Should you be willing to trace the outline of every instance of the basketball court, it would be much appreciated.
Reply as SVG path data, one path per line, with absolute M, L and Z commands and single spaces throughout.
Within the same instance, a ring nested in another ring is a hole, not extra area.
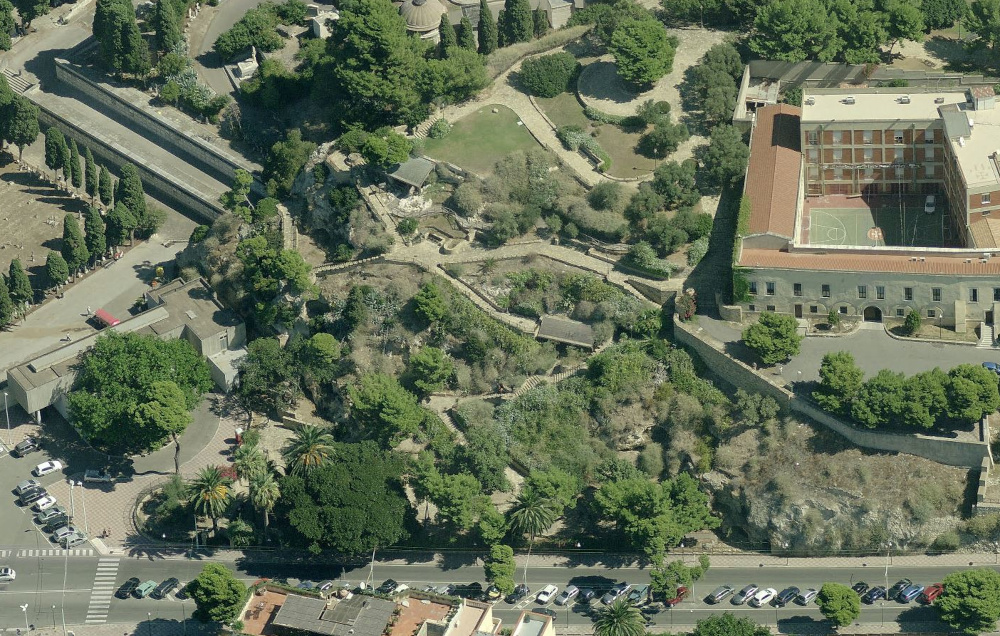
M 809 203 L 803 218 L 803 242 L 814 245 L 933 247 L 945 246 L 948 236 L 948 221 L 945 212 L 946 204 L 943 195 L 937 195 L 936 210 L 929 214 L 924 211 L 925 196 L 884 195 L 877 197 L 824 197 L 820 200 Z

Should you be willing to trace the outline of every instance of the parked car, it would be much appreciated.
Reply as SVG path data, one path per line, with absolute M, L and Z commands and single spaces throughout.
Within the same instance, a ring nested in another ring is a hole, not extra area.
M 19 457 L 23 457 L 28 454 L 40 450 L 40 446 L 38 442 L 32 438 L 28 437 L 17 444 L 14 448 L 14 454 Z
M 6 583 L 13 582 L 16 577 L 16 573 L 14 569 L 9 567 L 0 567 L 0 583 Z
M 987 361 L 982 363 L 982 367 L 1000 376 L 1000 364 L 991 361 Z
M 690 596 L 690 589 L 684 586 L 677 587 L 676 593 L 673 598 L 671 598 L 665 601 L 666 606 L 673 607 L 681 603 L 682 601 Z
M 297 589 L 308 590 L 313 590 L 317 587 L 317 583 L 313 581 L 309 580 L 303 580 L 295 586 Z
M 317 584 L 316 590 L 325 597 L 330 595 L 332 591 L 336 584 L 336 582 L 331 580 L 325 580 Z
M 158 599 L 163 599 L 179 585 L 179 579 L 171 577 L 162 582 L 151 592 L 150 597 Z
M 512 593 L 505 598 L 505 602 L 509 604 L 514 604 L 527 597 L 530 593 L 530 589 L 527 585 L 522 583 L 517 585 Z
M 649 585 L 635 585 L 631 587 L 626 599 L 634 606 L 639 606 L 645 604 L 649 599 Z
M 896 599 L 899 603 L 908 603 L 921 594 L 924 588 L 922 585 L 916 584 L 912 584 L 903 589 L 897 596 Z
M 395 580 L 391 579 L 386 579 L 381 585 L 376 588 L 376 592 L 381 594 L 388 595 L 394 591 L 398 584 Z
M 131 596 L 140 583 L 140 580 L 136 577 L 131 577 L 124 582 L 118 589 L 115 594 L 119 599 L 126 599 Z
M 451 586 L 452 590 L 450 594 L 461 598 L 470 599 L 476 599 L 481 598 L 484 590 L 481 583 L 477 582 L 473 582 L 468 584 Z M 396 592 L 398 592 L 408 588 L 397 586 Z
M 558 591 L 558 587 L 550 584 L 542 588 L 536 596 L 535 601 L 540 604 L 546 604 L 550 602 Z
M 759 587 L 755 584 L 747 585 L 734 595 L 731 600 L 731 604 L 736 605 L 741 605 L 747 602 L 758 591 Z
M 41 484 L 37 481 L 33 479 L 27 479 L 17 484 L 14 492 L 18 497 L 28 491 L 42 489 Z
M 550 617 L 554 619 L 557 615 L 556 611 L 550 608 L 546 607 L 540 607 L 538 608 L 533 608 L 531 611 L 534 613 L 545 615 Z
M 48 494 L 45 490 L 40 488 L 41 489 L 30 490 L 20 495 L 20 503 L 24 506 L 32 504 Z
M 66 509 L 60 505 L 55 505 L 41 512 L 34 517 L 35 522 L 41 525 L 46 525 L 53 519 L 60 516 L 68 516 Z
M 588 603 L 592 601 L 596 596 L 596 592 L 592 589 L 584 588 L 580 590 L 578 598 L 578 602 L 584 603 Z
M 623 583 L 618 583 L 611 588 L 601 599 L 601 602 L 605 605 L 609 605 L 628 591 L 630 585 Z
M 935 195 L 931 194 L 926 197 L 925 201 L 924 212 L 927 214 L 933 214 L 936 210 L 936 199 Z
M 491 584 L 485 591 L 482 598 L 484 602 L 495 602 L 501 598 L 502 594 L 501 590 L 495 584 Z
M 769 604 L 777 596 L 777 591 L 773 588 L 765 588 L 760 590 L 750 599 L 749 604 L 754 607 L 762 607 Z
M 71 521 L 71 517 L 68 515 L 60 515 L 49 520 L 43 528 L 43 531 L 50 534 L 55 532 L 70 525 Z
M 912 581 L 905 578 L 898 581 L 888 590 L 887 595 L 887 600 L 895 600 L 901 591 L 912 584 Z
M 734 593 L 734 588 L 729 585 L 721 585 L 711 592 L 705 599 L 706 602 L 710 604 L 717 604 Z
M 862 581 L 860 581 L 851 587 L 851 589 L 860 596 L 862 596 L 867 592 L 869 588 L 868 584 Z
M 942 584 L 934 584 L 926 587 L 916 600 L 919 602 L 925 604 L 931 604 L 944 592 L 944 588 Z
M 38 464 L 32 472 L 38 477 L 44 476 L 63 469 L 63 464 L 57 460 L 52 460 Z
M 797 596 L 795 600 L 796 603 L 803 606 L 806 606 L 814 600 L 818 594 L 818 590 L 812 588 L 808 588 Z
M 568 585 L 558 597 L 555 601 L 555 605 L 563 606 L 567 604 L 575 598 L 580 592 L 579 588 L 573 585 Z
M 84 482 L 105 483 L 110 483 L 114 481 L 114 477 L 108 470 L 87 469 L 84 473 Z
M 794 600 L 799 594 L 801 590 L 797 587 L 792 586 L 784 589 L 775 596 L 774 604 L 779 607 L 783 607 Z
M 88 537 L 83 533 L 77 532 L 64 537 L 59 544 L 65 549 L 70 549 L 87 543 Z
M 861 598 L 862 601 L 867 604 L 873 604 L 878 600 L 886 598 L 886 588 L 883 586 L 876 586 L 869 589 Z
M 152 580 L 147 580 L 135 588 L 132 593 L 135 598 L 142 599 L 149 595 L 156 587 L 156 582 Z
M 54 506 L 57 502 L 56 498 L 51 495 L 45 495 L 34 502 L 33 509 L 37 512 L 42 512 Z

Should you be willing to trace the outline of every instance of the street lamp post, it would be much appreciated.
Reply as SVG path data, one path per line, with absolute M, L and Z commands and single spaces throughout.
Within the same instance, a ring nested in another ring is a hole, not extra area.
M 151 636 L 151 612 L 147 612 L 147 624 L 148 634 Z
M 52 611 L 53 629 L 57 628 L 56 627 L 56 619 L 55 615 L 56 605 L 52 605 Z
M 69 486 L 70 497 L 71 511 L 71 517 L 75 519 L 75 505 L 74 494 L 73 492 L 75 483 L 72 479 L 68 480 Z
M 783 547 L 785 552 L 786 560 L 786 566 L 790 565 L 789 564 L 789 552 L 788 552 L 790 545 L 788 542 L 784 542 Z
M 891 563 L 891 552 L 892 542 L 888 542 L 886 548 L 887 546 L 887 556 L 885 568 L 885 582 L 886 594 L 888 598 L 889 585 L 888 582 L 888 570 Z
M 4 400 L 5 412 L 7 427 L 7 440 L 8 446 L 12 444 L 11 436 L 9 415 L 7 399 L 8 395 L 6 391 L 2 394 L 4 395 Z
M 83 511 L 84 519 L 85 531 L 89 536 L 89 523 L 88 521 L 85 503 L 84 488 L 83 490 L 84 483 L 81 481 L 75 483 L 80 488 L 81 492 L 81 502 Z
M 19 606 L 24 615 L 26 628 L 26 631 L 30 631 L 28 622 L 27 615 L 28 604 L 26 603 L 24 604 Z

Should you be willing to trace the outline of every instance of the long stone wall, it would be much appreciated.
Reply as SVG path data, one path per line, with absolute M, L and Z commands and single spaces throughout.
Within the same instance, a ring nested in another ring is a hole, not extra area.
M 56 59 L 54 63 L 57 78 L 101 105 L 104 109 L 137 129 L 148 139 L 155 141 L 210 174 L 223 183 L 231 183 L 234 179 L 236 169 L 241 168 L 251 171 L 253 167 L 209 143 L 177 128 L 171 123 L 122 98 L 108 86 L 92 80 L 66 60 Z
M 979 470 L 985 458 L 991 457 L 987 438 L 976 441 L 958 440 L 915 434 L 907 435 L 859 429 L 835 417 L 819 408 L 809 400 L 780 386 L 742 362 L 725 353 L 724 344 L 698 328 L 697 323 L 684 323 L 674 317 L 674 334 L 676 340 L 696 353 L 714 373 L 733 386 L 751 392 L 772 396 L 781 406 L 827 427 L 858 446 L 883 451 L 905 453 L 922 457 L 944 464 Z
M 41 104 L 37 104 L 39 108 L 39 121 L 43 129 L 52 125 L 80 141 L 85 141 L 99 162 L 111 166 L 118 165 L 126 161 L 134 164 L 140 173 L 145 192 L 163 203 L 177 207 L 179 211 L 190 213 L 204 220 L 211 222 L 225 211 L 221 204 L 204 196 L 195 189 L 170 176 L 158 167 L 149 163 L 113 141 L 106 138 L 96 130 L 86 130 L 67 120 L 57 113 L 51 111 Z

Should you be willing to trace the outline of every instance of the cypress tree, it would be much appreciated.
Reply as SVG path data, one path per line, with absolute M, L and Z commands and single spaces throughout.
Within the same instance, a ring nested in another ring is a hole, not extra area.
M 509 46 L 514 43 L 530 41 L 533 37 L 534 31 L 534 20 L 528 0 L 505 0 L 504 13 L 504 20 L 501 24 L 500 30 L 504 35 L 505 45 Z
M 79 189 L 83 184 L 83 175 L 80 163 L 80 158 L 77 143 L 71 139 L 69 148 L 70 152 L 70 159 L 69 161 L 71 177 L 71 182 L 74 188 Z
M 474 30 L 467 16 L 463 16 L 456 30 L 457 42 L 459 47 L 472 51 L 476 51 L 477 47 Z
M 66 263 L 69 270 L 74 276 L 88 262 L 89 254 L 85 242 L 84 236 L 74 215 L 69 213 L 64 216 L 64 229 L 61 250 L 61 254 Z
M 101 166 L 99 174 L 99 183 L 98 190 L 101 203 L 106 207 L 110 206 L 113 200 L 113 182 L 110 174 L 105 166 Z
M 131 213 L 135 221 L 132 230 L 145 227 L 148 215 L 142 183 L 137 169 L 132 163 L 125 163 L 121 168 L 121 176 L 115 189 L 115 201 L 123 203 Z
M 507 37 L 506 28 L 507 21 L 506 20 L 506 13 L 505 9 L 499 9 L 497 16 L 497 48 L 503 48 L 509 44 Z
M 45 131 L 44 159 L 46 166 L 53 170 L 53 181 L 57 178 L 56 173 L 59 169 L 64 167 L 62 147 L 66 144 L 62 132 L 52 126 Z
M 172 51 L 182 38 L 180 27 L 180 21 L 172 2 L 168 0 L 157 0 L 153 21 L 155 32 L 155 39 L 157 51 L 162 54 Z
M 457 37 L 456 32 L 448 17 L 447 13 L 441 15 L 439 26 L 439 33 L 440 37 L 439 44 L 439 57 L 443 59 L 447 56 L 448 49 L 457 45 Z
M 478 53 L 485 55 L 489 55 L 497 49 L 498 43 L 497 21 L 494 21 L 493 15 L 487 4 L 486 0 L 480 0 L 480 12 L 478 26 Z
M 18 162 L 22 159 L 24 147 L 34 143 L 40 132 L 38 121 L 38 108 L 26 98 L 20 95 L 16 95 L 14 100 L 8 107 L 9 118 L 7 123 L 8 129 L 3 133 L 7 140 L 19 149 Z
M 91 197 L 91 203 L 95 200 L 98 190 L 98 171 L 91 151 L 88 147 L 84 147 L 84 165 L 86 193 Z
M 96 206 L 91 205 L 85 215 L 84 229 L 85 231 L 85 244 L 89 253 L 91 262 L 94 262 L 105 253 L 106 249 L 105 224 L 100 212 Z
M 9 292 L 12 299 L 18 306 L 19 311 L 23 312 L 24 305 L 31 302 L 35 296 L 27 275 L 21 264 L 20 260 L 15 258 L 11 262 L 9 267 L 8 282 Z
M 533 10 L 533 34 L 535 38 L 538 38 L 545 35 L 549 29 L 548 18 L 544 10 L 539 9 Z
M 0 276 L 0 329 L 4 328 L 13 322 L 15 315 L 15 306 L 9 294 L 8 287 L 3 276 Z
M 47 288 L 57 287 L 58 288 L 69 278 L 69 272 L 67 264 L 63 258 L 58 252 L 50 251 L 46 259 L 45 270 L 46 277 L 49 284 Z
M 121 246 L 124 242 L 130 236 L 136 225 L 135 218 L 127 207 L 120 201 L 116 201 L 115 205 L 111 212 L 108 214 L 106 224 L 106 239 L 109 246 L 116 247 Z

